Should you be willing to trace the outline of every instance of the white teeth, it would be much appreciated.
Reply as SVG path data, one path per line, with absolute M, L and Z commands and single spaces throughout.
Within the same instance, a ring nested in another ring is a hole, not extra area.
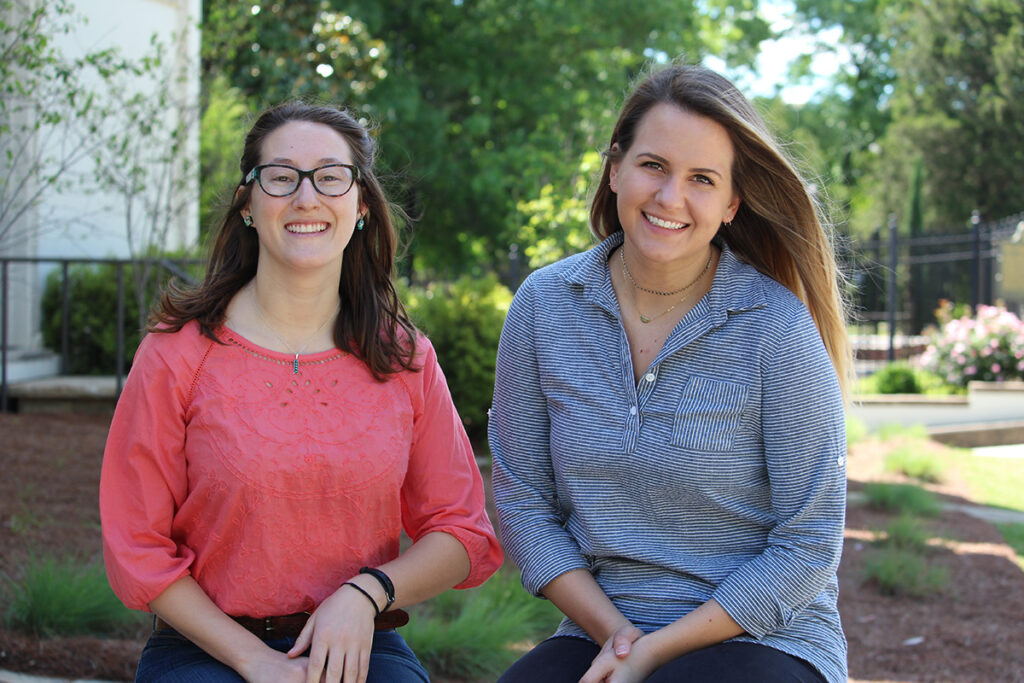
M 301 234 L 321 232 L 327 229 L 328 225 L 327 223 L 304 223 L 300 224 L 289 224 L 284 227 L 288 232 Z
M 677 230 L 686 227 L 687 223 L 682 223 L 665 220 L 652 215 L 644 213 L 644 215 L 648 221 L 657 226 L 667 229 Z

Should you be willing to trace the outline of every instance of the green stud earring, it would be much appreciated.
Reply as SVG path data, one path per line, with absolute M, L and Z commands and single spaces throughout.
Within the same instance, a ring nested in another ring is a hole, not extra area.
M 253 218 L 250 216 L 243 216 L 243 222 L 246 227 L 252 227 L 254 222 L 253 223 Z
M 356 229 L 362 231 L 365 225 L 364 218 L 360 217 L 356 225 Z

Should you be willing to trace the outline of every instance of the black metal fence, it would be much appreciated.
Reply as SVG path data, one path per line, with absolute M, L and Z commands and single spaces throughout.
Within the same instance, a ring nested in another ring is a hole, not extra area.
M 71 279 L 70 274 L 72 265 L 113 266 L 116 286 L 115 365 L 112 369 L 116 379 L 116 391 L 120 393 L 125 374 L 124 359 L 125 354 L 126 292 L 127 286 L 125 272 L 129 267 L 148 266 L 161 270 L 164 281 L 172 275 L 188 282 L 193 282 L 192 276 L 185 270 L 188 266 L 198 264 L 199 260 L 157 258 L 128 260 L 121 259 L 0 257 L 0 342 L 0 412 L 6 412 L 9 408 L 8 362 L 11 355 L 10 332 L 11 285 L 11 266 L 17 264 L 34 265 L 55 264 L 60 274 L 61 327 L 60 338 L 60 370 L 63 375 L 70 366 L 70 347 Z M 75 302 L 83 305 L 89 302 Z
M 894 357 L 894 336 L 920 334 L 925 327 L 935 321 L 934 312 L 941 300 L 977 305 L 996 303 L 1000 267 L 1001 245 L 1024 232 L 1024 212 L 992 221 L 984 221 L 976 211 L 965 228 L 942 233 L 909 237 L 899 234 L 897 217 L 891 216 L 887 227 L 877 229 L 871 239 L 866 241 L 848 240 L 841 249 L 852 287 L 851 293 L 857 322 L 877 332 L 884 327 L 889 337 L 889 359 Z
M 840 245 L 841 255 L 849 274 L 856 317 L 862 327 L 873 328 L 876 335 L 883 325 L 889 336 L 887 354 L 889 361 L 898 355 L 896 336 L 907 338 L 919 334 L 924 326 L 933 320 L 933 312 L 941 299 L 977 305 L 994 303 L 999 270 L 1000 245 L 1016 237 L 1024 237 L 1024 212 L 993 221 L 984 221 L 976 213 L 966 228 L 942 234 L 909 237 L 899 235 L 897 219 L 893 216 L 885 229 L 879 228 L 870 240 L 862 241 L 851 239 Z M 111 368 L 119 393 L 124 379 L 126 294 L 129 285 L 124 274 L 129 268 L 142 265 L 155 266 L 161 273 L 163 280 L 173 275 L 191 283 L 193 279 L 186 269 L 199 263 L 195 260 L 145 259 L 81 259 L 0 257 L 0 412 L 9 410 L 8 382 L 10 285 L 10 270 L 13 264 L 55 264 L 60 273 L 61 293 L 60 367 L 63 374 L 69 369 L 71 306 L 90 303 L 71 301 L 70 272 L 73 265 L 113 266 L 116 280 L 116 310 L 115 367 Z M 508 277 L 518 282 L 520 268 L 518 250 L 511 250 Z

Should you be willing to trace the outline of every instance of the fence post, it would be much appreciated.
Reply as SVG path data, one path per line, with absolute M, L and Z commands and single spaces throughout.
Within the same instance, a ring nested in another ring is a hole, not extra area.
M 0 269 L 0 280 L 2 280 L 2 294 L 0 300 L 0 334 L 0 370 L 0 412 L 7 412 L 8 406 L 8 385 L 7 376 L 8 354 L 8 291 L 9 287 L 8 272 L 8 260 L 3 260 Z
M 116 349 L 116 397 L 119 397 L 122 389 L 124 372 L 123 360 L 124 352 L 124 325 L 125 319 L 124 284 L 124 265 L 122 261 L 118 261 L 116 267 L 117 295 L 117 316 L 116 341 L 115 345 Z
M 899 263 L 898 252 L 898 221 L 895 213 L 889 215 L 888 227 L 889 233 L 889 274 L 887 292 L 887 305 L 888 333 L 889 337 L 887 358 L 890 363 L 895 360 L 894 344 L 895 340 L 896 314 L 897 284 L 897 271 Z
M 521 272 L 521 268 L 518 244 L 512 243 L 509 247 L 508 253 L 509 263 L 509 270 L 508 283 L 509 289 L 515 292 L 520 284 Z
M 70 370 L 70 290 L 69 261 L 64 259 L 61 263 L 62 279 L 61 302 L 61 375 L 67 375 Z
M 973 310 L 976 310 L 981 298 L 981 220 L 980 211 L 976 209 L 972 211 L 971 220 L 971 237 L 972 251 L 971 272 L 970 276 L 971 282 L 971 305 Z

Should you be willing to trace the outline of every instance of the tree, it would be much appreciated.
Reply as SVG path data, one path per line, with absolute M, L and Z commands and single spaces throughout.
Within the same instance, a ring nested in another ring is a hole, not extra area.
M 1024 8 L 1018 0 L 930 0 L 867 0 L 853 3 L 840 0 L 797 0 L 797 8 L 812 27 L 842 26 L 842 41 L 853 59 L 837 81 L 835 90 L 815 103 L 807 113 L 809 119 L 824 113 L 826 127 L 817 126 L 833 158 L 851 161 L 843 177 L 850 189 L 853 228 L 865 233 L 883 222 L 886 214 L 902 210 L 913 174 L 911 165 L 920 158 L 924 172 L 924 226 L 943 229 L 963 224 L 973 208 L 981 209 L 985 216 L 996 217 L 1021 211 L 1019 189 L 1024 181 L 1024 22 Z
M 204 67 L 224 69 L 231 83 L 263 105 L 300 93 L 343 101 L 379 126 L 383 166 L 390 173 L 393 193 L 416 222 L 413 250 L 417 265 L 454 274 L 472 264 L 491 270 L 505 258 L 509 245 L 529 235 L 520 231 L 530 223 L 530 203 L 546 196 L 554 207 L 577 200 L 580 160 L 603 145 L 627 83 L 648 59 L 685 53 L 693 62 L 712 50 L 732 63 L 752 63 L 758 43 L 769 35 L 766 23 L 756 15 L 757 2 L 653 0 L 640 4 L 627 0 L 524 0 L 520 2 L 431 0 L 413 3 L 396 0 L 358 0 L 341 5 L 327 0 L 310 6 L 281 3 L 250 16 L 223 0 L 206 3 L 206 31 L 232 36 L 235 46 L 215 37 L 205 41 Z M 244 18 L 256 26 L 233 32 L 224 27 Z M 567 248 L 573 238 L 549 235 Z
M 103 118 L 90 120 L 90 130 L 103 132 L 103 143 L 93 150 L 91 170 L 86 180 L 88 187 L 112 192 L 120 201 L 130 259 L 137 261 L 131 271 L 138 303 L 140 329 L 145 326 L 154 268 L 144 257 L 160 256 L 167 249 L 170 232 L 176 229 L 185 232 L 185 227 L 196 220 L 191 214 L 198 190 L 195 171 L 198 152 L 195 133 L 199 118 L 199 104 L 192 88 L 191 71 L 198 66 L 188 57 L 189 32 L 184 31 L 165 43 L 153 35 L 149 53 L 133 65 L 131 70 L 107 81 L 108 88 L 102 95 L 107 104 L 101 112 Z
M 24 220 L 45 194 L 69 183 L 75 167 L 104 143 L 87 122 L 101 110 L 101 103 L 85 84 L 93 76 L 102 82 L 128 70 L 128 66 L 115 50 L 92 51 L 76 59 L 67 58 L 55 44 L 59 36 L 71 33 L 82 20 L 74 11 L 68 0 L 37 2 L 29 0 L 0 0 L 0 80 L 2 91 L 0 102 L 0 145 L 4 165 L 0 178 L 0 247 L 22 239 L 39 227 Z

